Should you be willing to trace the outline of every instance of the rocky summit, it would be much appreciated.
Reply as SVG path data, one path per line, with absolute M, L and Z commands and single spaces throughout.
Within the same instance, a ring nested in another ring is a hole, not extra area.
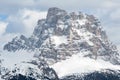
M 99 59 L 103 60 L 103 61 L 111 63 L 113 65 L 120 65 L 120 55 L 115 45 L 112 44 L 109 40 L 106 33 L 103 29 L 100 22 L 95 16 L 86 14 L 81 12 L 73 12 L 69 13 L 64 10 L 54 7 L 48 9 L 48 13 L 46 19 L 42 19 L 38 20 L 36 27 L 34 28 L 33 35 L 32 33 L 30 37 L 25 37 L 25 35 L 18 36 L 14 38 L 4 46 L 4 50 L 8 51 L 9 52 L 16 52 L 22 50 L 30 51 L 34 52 L 34 57 L 38 60 L 30 60 L 32 61 L 25 63 L 28 64 L 28 63 L 31 65 L 37 65 L 36 69 L 37 68 L 41 69 L 37 71 L 32 68 L 29 67 L 28 71 L 30 71 L 29 76 L 30 80 L 38 79 L 36 80 L 59 80 L 57 73 L 53 69 L 48 66 L 50 66 L 62 61 L 69 59 L 74 55 L 79 55 L 85 58 L 90 58 L 91 60 L 95 60 L 97 61 Z M 67 75 L 67 76 L 60 80 L 82 80 L 84 79 L 80 77 L 80 78 L 73 75 L 71 76 Z M 116 79 L 114 80 L 120 80 L 120 76 L 116 76 Z M 95 75 L 93 72 L 93 76 L 100 74 L 99 73 L 98 71 Z M 103 78 L 97 80 L 108 80 L 107 78 L 101 79 Z M 15 72 L 20 71 L 17 69 L 16 71 L 16 69 L 12 71 Z M 86 80 L 95 80 L 87 78 L 83 80 Z M 23 78 L 24 78 L 24 76 L 20 74 L 16 74 L 19 75 Z M 3 78 L 7 79 L 8 77 L 6 78 L 4 74 Z M 14 80 L 16 75 L 14 75 L 14 79 L 10 79 L 10 80 Z M 120 74 L 119 70 L 116 74 Z M 87 75 L 89 77 L 92 73 Z M 103 72 L 101 72 L 101 75 L 103 75 Z M 10 71 L 9 74 L 11 73 Z

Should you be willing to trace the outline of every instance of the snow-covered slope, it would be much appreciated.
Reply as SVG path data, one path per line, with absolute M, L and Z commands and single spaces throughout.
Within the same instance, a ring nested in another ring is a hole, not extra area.
M 97 71 L 100 71 L 106 69 L 115 70 L 117 70 L 115 71 L 120 70 L 120 66 L 118 65 L 114 65 L 110 63 L 100 59 L 96 60 L 90 59 L 91 58 L 86 58 L 81 56 L 79 52 L 79 54 L 71 56 L 70 58 L 57 63 L 51 66 L 56 72 L 60 78 L 61 77 L 62 77 L 70 75 L 75 73 L 76 74 L 80 73 L 79 74 L 89 73 Z
M 6 80 L 15 80 L 13 79 L 15 75 L 16 76 L 21 75 L 26 76 L 26 79 L 28 80 L 28 79 L 32 80 L 30 79 L 37 80 L 42 80 L 46 79 L 44 78 L 45 76 L 50 78 L 52 80 L 53 78 L 53 80 L 59 77 L 56 76 L 56 75 L 55 71 L 51 68 L 49 68 L 49 66 L 43 61 L 45 60 L 39 60 L 35 58 L 34 57 L 34 52 L 30 52 L 30 51 L 28 52 L 24 50 L 15 52 L 10 52 L 2 51 L 1 53 L 0 60 L 1 58 L 0 74 L 0 78 L 1 78 L 0 80 L 3 80 L 1 79 Z
M 108 38 L 105 31 L 102 28 L 100 22 L 97 18 L 92 15 L 85 14 L 80 12 L 79 13 L 71 12 L 73 13 L 68 13 L 64 10 L 55 7 L 48 9 L 48 13 L 46 19 L 37 20 L 39 21 L 30 37 L 28 37 L 28 38 L 23 35 L 15 37 L 12 41 L 8 42 L 4 47 L 4 51 L 1 52 L 1 72 L 2 78 L 6 79 L 13 78 L 13 76 L 22 75 L 39 80 L 46 80 L 44 79 L 48 78 L 51 80 L 59 80 L 58 75 L 60 78 L 66 76 L 71 75 L 76 73 L 80 74 L 87 73 L 104 70 L 106 69 L 115 70 L 115 71 L 120 70 L 120 55 L 118 51 L 117 50 L 116 46 L 111 43 Z

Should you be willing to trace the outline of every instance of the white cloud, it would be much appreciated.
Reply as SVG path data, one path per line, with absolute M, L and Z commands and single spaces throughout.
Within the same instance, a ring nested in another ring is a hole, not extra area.
M 26 8 L 30 9 L 45 10 L 45 12 L 47 8 L 48 9 L 50 7 L 58 7 L 68 10 L 79 10 L 83 9 L 92 10 L 101 9 L 99 8 L 103 9 L 107 9 L 105 10 L 109 9 L 118 8 L 120 7 L 119 2 L 120 4 L 120 0 L 50 0 L 52 1 L 46 0 L 22 0 L 18 1 L 14 0 L 10 1 L 6 0 L 0 0 L 0 9 L 1 13 L 9 14 L 7 13 L 11 14 L 15 13 L 20 9 Z
M 10 33 L 6 33 L 6 29 L 8 24 L 7 22 L 0 21 L 0 52 L 2 50 L 4 45 L 11 40 L 13 40 L 11 39 L 17 35 L 19 34 Z
M 108 0 L 106 0 L 101 3 L 103 4 L 99 4 L 104 8 L 109 8 L 107 9 L 111 8 L 112 9 L 120 6 L 116 1 Z
M 112 20 L 119 21 L 120 19 L 120 9 L 117 10 L 111 13 L 110 17 Z
M 6 30 L 8 23 L 0 21 L 0 36 L 4 34 Z
M 7 20 L 10 24 L 9 26 L 8 24 L 8 29 L 7 29 L 9 33 L 9 30 L 13 30 L 11 32 L 15 33 L 13 32 L 16 31 L 18 33 L 22 33 L 28 36 L 29 35 L 31 35 L 33 31 L 35 26 L 37 25 L 37 21 L 40 19 L 42 19 L 46 18 L 47 12 L 43 12 L 39 11 L 26 9 L 24 9 L 20 10 L 16 15 L 13 15 L 9 16 L 8 20 Z
M 24 10 L 22 14 L 23 14 L 22 17 L 23 21 L 22 22 L 25 27 L 25 33 L 29 33 L 28 34 L 32 32 L 33 32 L 34 29 L 37 24 L 37 21 L 40 19 L 45 19 L 47 14 L 47 12 L 31 11 L 32 10 Z

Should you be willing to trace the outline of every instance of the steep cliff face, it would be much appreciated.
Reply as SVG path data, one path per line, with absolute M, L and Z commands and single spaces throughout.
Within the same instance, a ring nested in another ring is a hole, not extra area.
M 105 31 L 102 28 L 100 22 L 97 18 L 92 15 L 85 14 L 81 12 L 77 13 L 73 12 L 72 13 L 68 13 L 64 10 L 54 7 L 53 8 L 49 8 L 48 13 L 46 19 L 44 19 L 38 20 L 36 27 L 34 29 L 33 34 L 29 37 L 28 38 L 23 35 L 15 37 L 12 41 L 8 42 L 4 47 L 4 50 L 11 52 L 15 52 L 23 50 L 27 51 L 31 51 L 34 53 L 32 57 L 36 59 L 32 59 L 29 61 L 23 61 L 19 64 L 15 65 L 15 67 L 11 70 L 9 70 L 3 66 L 2 68 L 1 66 L 2 77 L 5 79 L 13 78 L 9 80 L 16 79 L 17 74 L 18 75 L 22 77 L 20 78 L 25 78 L 24 74 L 25 75 L 32 80 L 32 79 L 43 80 L 58 80 L 58 75 L 59 71 L 57 71 L 57 69 L 62 62 L 60 61 L 66 61 L 62 63 L 64 63 L 70 61 L 72 62 L 73 61 L 82 66 L 84 66 L 82 68 L 89 66 L 91 69 L 90 65 L 86 65 L 90 63 L 93 65 L 93 62 L 99 66 L 97 67 L 102 66 L 101 62 L 107 63 L 107 62 L 112 64 L 110 65 L 120 65 L 120 55 L 117 50 L 116 46 L 111 43 L 108 38 Z M 65 80 L 81 80 L 74 76 L 70 76 L 71 79 L 68 78 L 70 77 L 65 75 L 66 76 L 62 79 Z M 78 63 L 78 59 L 82 63 L 80 64 Z M 84 61 L 88 61 L 84 64 L 82 64 Z M 62 68 L 66 67 L 64 64 Z M 99 61 L 99 60 L 104 60 L 100 62 Z M 109 67 L 105 67 L 105 69 L 107 68 Z M 89 80 L 89 77 L 88 79 L 85 80 Z M 96 63 L 94 61 L 95 59 Z M 98 75 L 98 74 L 99 73 L 95 74 Z M 78 58 L 77 60 L 75 59 Z

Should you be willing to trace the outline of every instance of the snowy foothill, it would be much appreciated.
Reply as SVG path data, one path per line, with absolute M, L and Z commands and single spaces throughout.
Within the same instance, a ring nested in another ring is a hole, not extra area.
M 34 53 L 32 52 L 28 52 L 24 50 L 19 50 L 21 51 L 13 52 L 1 51 L 1 56 L 0 56 L 2 60 L 2 67 L 4 67 L 10 69 L 10 70 L 15 67 L 16 64 L 19 64 L 23 62 L 27 62 L 31 60 L 32 58 L 33 60 L 33 57 Z

